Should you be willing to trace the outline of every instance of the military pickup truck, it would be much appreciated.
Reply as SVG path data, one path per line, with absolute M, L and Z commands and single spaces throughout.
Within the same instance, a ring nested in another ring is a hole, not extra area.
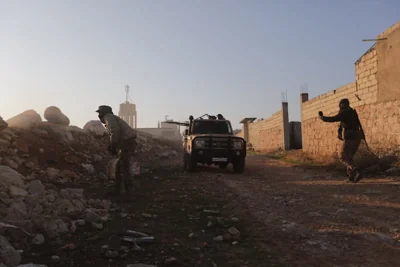
M 189 118 L 189 122 L 181 123 L 176 123 L 187 127 L 183 133 L 183 144 L 184 156 L 183 160 L 185 170 L 193 173 L 196 169 L 198 164 L 217 165 L 219 168 L 224 169 L 231 163 L 235 173 L 243 173 L 245 168 L 246 148 L 246 143 L 243 138 L 235 136 L 232 129 L 230 121 L 225 119 L 222 115 L 212 116 L 206 114 L 196 119 L 191 116 Z

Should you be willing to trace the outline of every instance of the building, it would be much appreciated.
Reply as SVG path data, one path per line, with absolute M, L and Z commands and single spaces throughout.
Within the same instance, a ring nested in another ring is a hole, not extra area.
M 125 102 L 120 104 L 120 107 L 118 116 L 121 118 L 133 128 L 136 129 L 137 127 L 137 116 L 136 105 L 127 101 Z
M 136 130 L 150 134 L 154 137 L 156 138 L 160 138 L 179 141 L 177 140 L 182 140 L 182 136 L 181 134 L 179 125 L 167 123 L 172 121 L 174 120 L 166 120 L 168 121 L 161 122 L 159 123 L 157 128 L 139 128 Z

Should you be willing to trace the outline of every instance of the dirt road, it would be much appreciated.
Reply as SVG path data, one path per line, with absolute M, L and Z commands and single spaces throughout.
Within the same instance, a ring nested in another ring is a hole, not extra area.
M 230 169 L 201 168 L 195 173 L 183 173 L 179 162 L 170 162 L 156 172 L 143 175 L 138 192 L 124 201 L 113 204 L 111 217 L 102 230 L 94 230 L 90 227 L 80 228 L 73 234 L 68 234 L 53 244 L 35 247 L 35 251 L 27 250 L 24 261 L 45 264 L 49 266 L 125 266 L 139 263 L 157 266 L 227 266 L 231 267 L 276 266 L 399 266 L 400 258 L 399 248 L 400 228 L 399 214 L 400 200 L 400 178 L 368 178 L 357 184 L 348 184 L 344 178 L 327 172 L 307 170 L 261 156 L 252 156 L 248 158 L 247 171 L 242 175 L 233 174 Z M 155 237 L 155 241 L 139 245 L 143 250 L 136 250 L 121 241 L 122 233 L 127 230 L 141 231 Z M 103 198 L 108 188 L 101 183 L 81 184 L 88 196 Z M 61 258 L 56 262 L 50 258 L 55 255 Z

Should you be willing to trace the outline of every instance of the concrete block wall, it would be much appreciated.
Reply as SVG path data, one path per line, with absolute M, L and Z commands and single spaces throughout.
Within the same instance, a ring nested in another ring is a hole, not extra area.
M 337 114 L 339 108 L 338 104 L 341 98 L 348 98 L 352 107 L 358 112 L 369 146 L 377 152 L 390 153 L 397 149 L 398 144 L 400 144 L 400 102 L 396 100 L 379 99 L 378 95 L 385 95 L 389 89 L 395 92 L 400 92 L 399 84 L 393 83 L 391 87 L 387 87 L 378 86 L 383 82 L 378 73 L 384 70 L 386 74 L 384 82 L 387 84 L 394 79 L 400 78 L 400 62 L 397 60 L 397 65 L 392 62 L 390 70 L 387 65 L 380 67 L 379 62 L 385 59 L 386 55 L 379 53 L 379 46 L 377 45 L 366 52 L 355 64 L 355 81 L 351 83 L 308 100 L 308 95 L 302 94 L 301 99 L 302 139 L 303 150 L 314 155 L 322 155 L 329 156 L 337 152 L 338 146 L 342 143 L 337 138 L 337 129 L 338 123 L 325 123 L 319 120 L 318 115 L 318 111 L 323 111 L 324 115 L 331 116 Z M 400 51 L 400 42 L 396 42 L 392 40 L 400 40 L 400 29 L 398 26 L 392 27 L 390 33 L 386 32 L 385 36 L 392 41 L 391 52 L 395 51 Z
M 251 143 L 255 151 L 269 152 L 273 151 L 282 150 L 286 150 L 290 149 L 290 127 L 288 119 L 288 107 L 287 103 L 282 103 L 282 109 L 271 116 L 267 119 L 262 120 L 253 122 L 248 124 L 248 138 L 247 143 Z M 246 132 L 245 131 L 246 123 L 243 128 L 242 133 Z

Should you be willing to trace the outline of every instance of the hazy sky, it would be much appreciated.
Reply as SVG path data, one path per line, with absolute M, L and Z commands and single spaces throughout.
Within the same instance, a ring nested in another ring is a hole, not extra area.
M 239 127 L 239 119 L 250 116 L 267 118 L 280 108 L 281 92 L 286 91 L 289 104 L 290 120 L 299 120 L 299 101 L 300 87 L 307 82 L 310 97 L 329 91 L 354 80 L 354 62 L 373 44 L 360 41 L 366 38 L 373 38 L 400 19 L 400 0 L 295 0 L 262 1 L 248 0 L 205 0 L 201 1 L 181 0 L 80 1 L 0 0 L 0 115 L 7 119 L 27 109 L 34 109 L 42 115 L 46 106 L 57 105 L 70 119 L 72 124 L 82 127 L 88 120 L 97 119 L 97 105 L 108 104 L 118 113 L 119 106 L 125 99 L 124 85 L 128 84 L 131 88 L 130 95 L 138 110 L 138 127 L 156 127 L 159 120 L 163 120 L 165 115 L 177 120 L 186 120 L 189 115 L 198 116 L 208 113 L 213 114 L 221 113 L 232 121 L 234 128 Z

